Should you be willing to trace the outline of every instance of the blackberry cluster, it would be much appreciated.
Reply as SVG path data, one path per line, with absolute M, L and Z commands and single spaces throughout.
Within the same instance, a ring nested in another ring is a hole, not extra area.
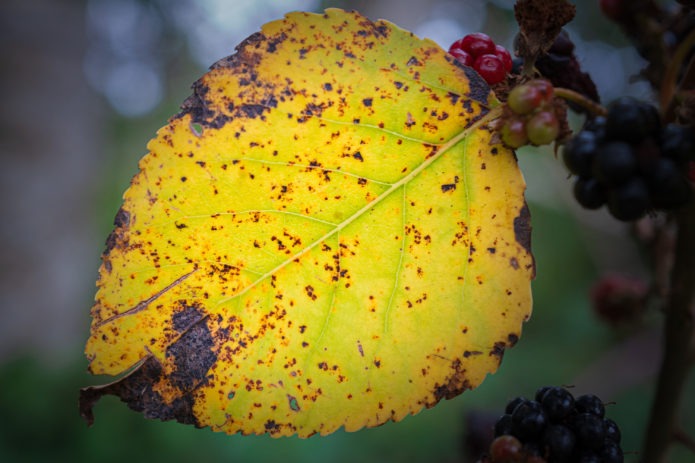
M 588 209 L 598 209 L 605 204 L 612 215 L 619 220 L 630 221 L 638 219 L 652 209 L 671 210 L 684 205 L 691 197 L 691 186 L 688 180 L 688 162 L 695 160 L 695 137 L 690 129 L 672 124 L 662 126 L 656 107 L 627 97 L 618 100 L 609 107 L 607 117 L 595 117 L 565 146 L 564 161 L 570 172 L 576 176 L 574 195 L 579 204 Z
M 547 386 L 537 390 L 533 401 L 522 397 L 515 398 L 507 404 L 504 415 L 499 418 L 494 427 L 495 438 L 490 446 L 489 454 L 480 461 L 486 463 L 623 463 L 623 453 L 620 446 L 621 434 L 618 426 L 613 420 L 605 418 L 605 408 L 600 399 L 594 395 L 582 395 L 575 398 L 567 389 Z
M 511 70 L 513 65 L 511 55 L 503 46 L 495 44 L 493 40 L 487 35 L 483 33 L 473 33 L 467 35 L 453 43 L 449 49 L 449 53 L 455 57 L 460 63 L 474 68 L 488 84 L 492 85 L 502 82 Z

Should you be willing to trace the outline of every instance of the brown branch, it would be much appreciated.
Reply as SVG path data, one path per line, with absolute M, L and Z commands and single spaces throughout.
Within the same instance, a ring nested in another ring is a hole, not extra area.
M 695 200 L 691 200 L 689 204 L 676 213 L 678 231 L 673 272 L 671 278 L 671 296 L 667 306 L 664 330 L 664 351 L 657 386 L 644 441 L 644 446 L 640 461 L 653 463 L 664 462 L 668 447 L 674 438 L 677 413 L 688 372 L 691 345 L 693 334 L 693 312 L 695 308 Z
M 695 454 L 695 439 L 689 435 L 682 429 L 676 429 L 674 433 L 674 437 L 676 441 L 682 445 L 690 451 Z

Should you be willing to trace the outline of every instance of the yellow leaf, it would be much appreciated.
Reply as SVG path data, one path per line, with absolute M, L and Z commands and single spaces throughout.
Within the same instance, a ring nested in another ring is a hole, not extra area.
M 486 124 L 496 116 L 497 100 L 476 72 L 461 66 L 432 41 L 420 39 L 386 21 L 372 22 L 358 14 L 332 9 L 322 14 L 292 13 L 245 40 L 233 55 L 218 62 L 194 86 L 194 93 L 151 143 L 126 194 L 103 256 L 90 336 L 86 348 L 92 374 L 126 375 L 112 384 L 82 389 L 81 412 L 91 421 L 94 402 L 104 394 L 114 394 L 150 418 L 171 419 L 230 433 L 310 436 L 331 433 L 342 426 L 349 431 L 400 419 L 474 387 L 499 366 L 505 348 L 514 345 L 531 310 L 530 281 L 534 272 L 523 180 L 513 153 L 496 142 Z

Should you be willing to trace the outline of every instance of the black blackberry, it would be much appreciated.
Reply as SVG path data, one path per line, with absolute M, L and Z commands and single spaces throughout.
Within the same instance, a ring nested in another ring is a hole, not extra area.
M 500 417 L 496 422 L 494 428 L 494 436 L 497 437 L 503 435 L 507 435 L 512 434 L 513 427 L 512 422 L 512 415 L 507 413 Z
M 589 413 L 581 413 L 573 417 L 570 426 L 575 433 L 578 443 L 584 448 L 592 450 L 599 450 L 603 447 L 605 436 L 603 421 L 599 416 Z
M 650 204 L 649 197 L 649 192 L 643 180 L 638 177 L 634 177 L 624 185 L 613 189 L 609 192 L 607 203 L 608 209 L 613 216 L 618 219 L 624 221 L 633 221 L 644 216 L 646 213 Z
M 508 402 L 508 403 L 505 409 L 505 413 L 511 415 L 516 407 L 523 402 L 525 402 L 527 399 L 523 397 L 517 397 Z
M 623 463 L 623 454 L 620 445 L 620 432 L 616 423 L 612 420 L 604 418 L 605 409 L 601 400 L 593 395 L 583 395 L 576 398 L 568 390 L 561 387 L 546 386 L 538 389 L 534 395 L 534 400 L 518 397 L 510 401 L 505 408 L 505 414 L 500 417 L 495 426 L 495 438 L 485 461 L 491 463 L 499 463 L 511 461 L 544 461 L 548 463 L 574 463 L 578 462 Z M 509 459 L 510 451 L 514 458 Z
M 564 162 L 570 172 L 576 175 L 586 177 L 592 175 L 592 168 L 595 155 L 598 148 L 598 144 L 599 138 L 595 132 L 584 130 L 569 141 L 565 147 L 563 155 Z
M 588 120 L 585 125 L 583 130 L 586 131 L 592 132 L 596 134 L 597 138 L 602 140 L 606 138 L 606 130 L 607 118 L 604 116 L 597 116 Z
M 617 444 L 619 444 L 621 440 L 621 433 L 617 424 L 613 420 L 609 419 L 604 419 L 604 431 L 606 439 Z
M 638 143 L 647 137 L 656 135 L 660 127 L 660 119 L 657 110 L 652 106 L 629 97 L 624 97 L 616 101 L 609 106 L 606 121 L 606 138 L 614 140 L 619 140 L 633 144 Z
M 574 431 L 568 427 L 560 424 L 549 426 L 544 432 L 541 442 L 542 446 L 547 450 L 548 454 L 553 456 L 556 461 L 566 461 L 571 457 L 574 451 L 576 443 L 576 437 Z
M 683 127 L 673 124 L 667 124 L 661 131 L 660 137 L 661 149 L 663 156 L 677 162 L 681 163 L 689 161 L 695 161 L 695 133 L 692 128 Z
M 653 169 L 647 174 L 646 179 L 651 195 L 652 202 L 654 207 L 662 209 L 669 209 L 681 206 L 689 200 L 691 193 L 691 189 L 688 181 L 674 160 L 666 158 L 662 158 L 653 164 Z
M 602 401 L 596 396 L 592 394 L 586 394 L 580 396 L 576 398 L 575 402 L 575 406 L 576 410 L 580 413 L 586 413 L 590 414 L 603 418 L 605 414 L 605 408 Z
M 573 396 L 566 389 L 559 387 L 551 387 L 542 397 L 541 403 L 547 415 L 551 422 L 559 422 L 570 415 L 575 405 Z
M 623 453 L 621 448 L 616 442 L 609 441 L 604 444 L 602 451 L 601 449 L 600 458 L 603 463 L 622 463 L 624 459 Z
M 536 390 L 534 397 L 537 402 L 542 402 L 543 398 L 547 392 L 554 388 L 553 386 L 542 386 Z
M 594 177 L 579 177 L 575 183 L 573 192 L 575 198 L 580 205 L 587 209 L 597 209 L 604 205 L 607 199 L 604 187 Z
M 608 187 L 621 185 L 625 183 L 633 177 L 637 170 L 637 161 L 632 147 L 627 143 L 619 141 L 612 141 L 599 146 L 593 161 L 593 176 Z
M 541 404 L 536 401 L 527 400 L 518 405 L 512 414 L 512 434 L 517 437 L 524 440 L 531 440 L 537 438 L 542 432 L 546 425 L 548 420 Z
M 690 128 L 669 124 L 662 127 L 659 114 L 655 107 L 631 98 L 621 98 L 609 106 L 607 117 L 600 116 L 587 121 L 583 130 L 566 143 L 563 158 L 569 171 L 576 176 L 573 193 L 578 203 L 588 209 L 597 209 L 606 204 L 610 213 L 616 218 L 623 221 L 634 221 L 654 210 L 671 210 L 682 206 L 691 200 L 693 187 L 689 171 L 695 158 L 695 132 Z

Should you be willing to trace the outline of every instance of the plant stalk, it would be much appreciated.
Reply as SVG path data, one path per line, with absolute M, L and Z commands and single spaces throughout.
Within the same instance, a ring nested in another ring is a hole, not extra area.
M 664 351 L 654 398 L 645 437 L 641 461 L 647 463 L 665 462 L 668 448 L 675 438 L 677 414 L 690 364 L 693 329 L 693 313 L 695 309 L 695 200 L 691 200 L 689 204 L 676 213 L 676 222 L 678 226 L 674 265 L 671 277 L 671 295 L 666 308 L 664 331 Z

